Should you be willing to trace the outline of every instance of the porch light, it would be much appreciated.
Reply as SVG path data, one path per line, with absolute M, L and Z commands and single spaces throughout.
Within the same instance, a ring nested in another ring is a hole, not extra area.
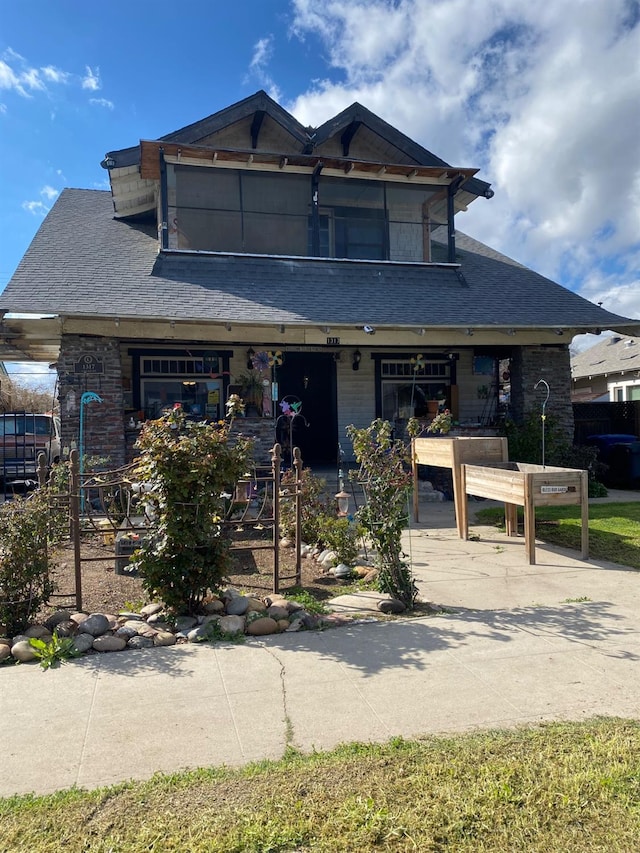
M 357 372 L 359 369 L 361 358 L 361 353 L 357 348 L 353 354 L 352 369 Z
M 349 494 L 343 489 L 335 495 L 337 509 L 337 513 L 339 517 L 345 517 L 348 515 L 349 505 Z

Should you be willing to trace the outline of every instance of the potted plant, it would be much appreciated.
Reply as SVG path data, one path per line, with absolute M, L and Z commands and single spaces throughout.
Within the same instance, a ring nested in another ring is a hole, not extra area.
M 263 379 L 262 374 L 257 370 L 253 369 L 246 371 L 238 376 L 237 380 L 237 384 L 240 388 L 240 394 L 246 406 L 245 412 L 247 416 L 260 416 L 262 408 L 263 388 Z

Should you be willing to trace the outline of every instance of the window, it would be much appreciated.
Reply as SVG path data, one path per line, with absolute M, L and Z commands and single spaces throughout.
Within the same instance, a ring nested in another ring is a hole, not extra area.
M 374 260 L 423 261 L 431 259 L 429 223 L 429 206 L 436 197 L 435 188 L 422 185 L 406 186 L 388 181 L 320 176 L 315 184 L 311 174 L 167 164 L 168 248 L 176 249 L 301 256 L 314 254 L 314 246 L 320 257 Z M 317 186 L 318 216 L 313 215 L 311 195 Z
M 226 360 L 218 353 L 195 354 L 185 355 L 184 351 L 175 353 L 165 350 L 156 354 L 138 355 L 139 372 L 140 376 L 139 394 L 140 406 L 146 419 L 155 419 L 179 403 L 187 414 L 197 418 L 217 420 L 224 416 L 224 373 L 223 364 Z
M 382 418 L 394 422 L 407 420 L 411 417 L 429 417 L 429 401 L 438 401 L 446 405 L 450 405 L 450 367 L 448 361 L 425 361 L 417 366 L 415 360 L 403 359 L 382 361 L 380 367 L 381 386 Z

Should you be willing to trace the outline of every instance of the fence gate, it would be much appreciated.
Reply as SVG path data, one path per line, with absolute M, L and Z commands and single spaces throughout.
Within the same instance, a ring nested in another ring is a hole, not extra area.
M 57 597 L 74 597 L 76 609 L 82 610 L 82 564 L 88 562 L 114 562 L 117 574 L 127 574 L 130 557 L 143 538 L 155 535 L 153 508 L 136 478 L 135 463 L 113 471 L 85 473 L 80 471 L 78 451 L 74 450 L 71 454 L 68 488 L 65 494 L 51 494 L 58 506 L 66 504 L 69 510 L 69 532 L 74 558 L 74 591 Z M 293 468 L 295 472 L 294 485 L 285 496 L 281 491 L 281 445 L 275 444 L 271 452 L 271 466 L 255 466 L 230 489 L 229 496 L 225 496 L 223 526 L 230 541 L 232 551 L 269 549 L 273 553 L 272 592 L 278 592 L 282 580 L 301 581 L 300 520 L 302 462 L 298 448 L 294 452 Z M 282 501 L 294 501 L 295 534 L 295 574 L 281 577 L 279 554 L 280 530 L 280 510 Z M 104 556 L 89 556 L 85 553 L 88 545 L 97 541 L 114 548 Z

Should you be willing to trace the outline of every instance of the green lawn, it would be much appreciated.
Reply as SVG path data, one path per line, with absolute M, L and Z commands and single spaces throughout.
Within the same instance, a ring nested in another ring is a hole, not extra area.
M 265 762 L 240 770 L 217 769 L 177 774 L 91 791 L 73 790 L 43 797 L 17 797 L 0 800 L 0 850 L 15 853 L 81 853 L 121 853 L 185 851 L 189 853 L 251 851 L 409 851 L 467 853 L 552 853 L 629 852 L 637 850 L 640 836 L 640 721 L 601 718 L 581 723 L 555 723 L 509 731 L 475 733 L 453 737 L 430 737 L 414 741 L 394 740 L 384 745 L 348 745 L 331 752 L 304 756 L 291 752 L 279 762 Z
M 589 551 L 592 558 L 609 560 L 616 563 L 640 569 L 640 502 L 589 504 Z M 579 506 L 536 508 L 536 535 L 540 540 L 556 545 L 580 550 L 581 518 Z M 476 522 L 504 527 L 504 510 L 498 507 L 479 510 L 475 514 Z M 519 507 L 519 522 L 522 523 L 522 511 Z

